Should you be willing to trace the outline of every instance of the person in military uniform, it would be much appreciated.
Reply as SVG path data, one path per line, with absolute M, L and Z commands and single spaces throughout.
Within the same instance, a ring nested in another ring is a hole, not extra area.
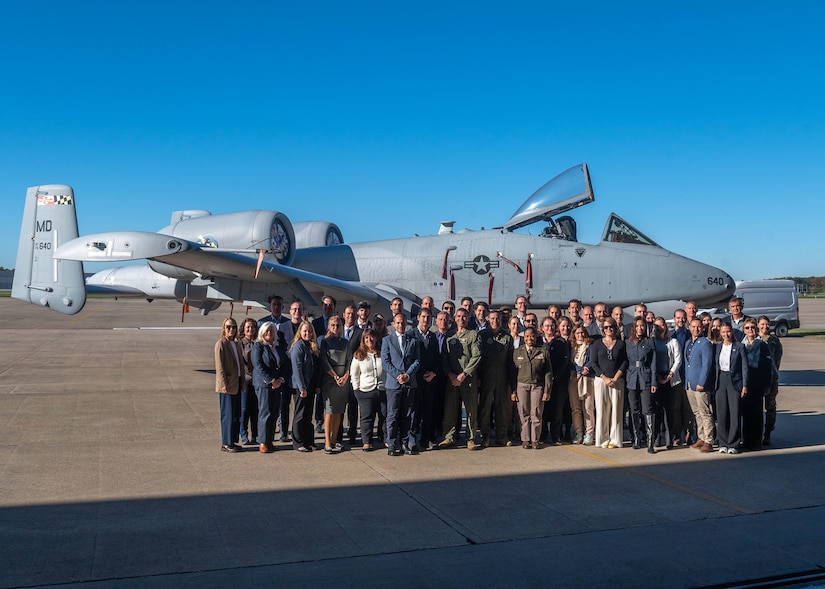
M 479 331 L 482 361 L 479 365 L 479 418 L 482 448 L 489 447 L 492 431 L 492 418 L 495 413 L 496 437 L 496 445 L 507 445 L 507 426 L 512 420 L 510 394 L 510 384 L 514 370 L 513 357 L 513 337 L 502 328 L 501 314 L 497 311 L 491 311 L 487 317 L 488 327 Z
M 553 375 L 549 351 L 542 345 L 537 345 L 537 334 L 534 328 L 528 326 L 523 333 L 523 343 L 513 352 L 514 376 L 511 383 L 512 391 L 511 399 L 518 403 L 519 414 L 521 422 L 521 430 L 522 448 L 540 449 L 542 445 L 540 438 L 542 427 L 542 412 L 544 404 L 549 400 L 553 381 Z
M 456 332 L 447 338 L 442 353 L 442 362 L 447 378 L 444 413 L 444 426 L 447 430 L 443 441 L 438 446 L 443 448 L 454 446 L 458 430 L 455 424 L 455 418 L 463 402 L 467 418 L 467 448 L 474 451 L 478 446 L 475 441 L 475 435 L 478 424 L 477 419 L 478 400 L 476 373 L 481 357 L 481 351 L 477 332 L 467 329 L 469 314 L 464 308 L 458 308 L 455 313 Z
M 775 429 L 777 405 L 776 400 L 778 393 L 778 382 L 779 372 L 783 351 L 783 347 L 778 337 L 770 333 L 770 319 L 765 315 L 758 317 L 758 323 L 759 339 L 763 340 L 769 347 L 774 367 L 772 374 L 770 387 L 766 393 L 764 398 L 765 412 L 765 427 L 762 443 L 763 447 L 771 444 L 771 432 Z

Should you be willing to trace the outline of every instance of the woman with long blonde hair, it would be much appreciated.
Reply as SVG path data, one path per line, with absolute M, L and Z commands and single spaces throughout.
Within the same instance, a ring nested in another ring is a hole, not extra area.
M 292 370 L 292 386 L 294 390 L 295 411 L 293 419 L 293 448 L 300 452 L 309 452 L 315 449 L 314 442 L 314 429 L 312 424 L 313 408 L 315 397 L 319 390 L 320 373 L 319 350 L 314 329 L 310 321 L 302 320 L 296 332 L 289 352 Z

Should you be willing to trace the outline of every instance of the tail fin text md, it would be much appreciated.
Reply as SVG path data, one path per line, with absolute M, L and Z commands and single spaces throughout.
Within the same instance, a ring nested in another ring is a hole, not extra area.
M 78 237 L 78 229 L 73 189 L 65 185 L 44 185 L 30 188 L 27 191 L 12 290 L 12 297 L 34 304 L 47 307 L 65 314 L 74 314 L 79 312 L 85 304 L 86 294 L 82 262 L 58 259 L 54 257 L 55 250 L 62 244 Z

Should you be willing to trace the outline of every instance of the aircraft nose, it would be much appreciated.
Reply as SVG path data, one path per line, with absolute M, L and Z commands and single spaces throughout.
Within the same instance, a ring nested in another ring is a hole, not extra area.
M 732 297 L 735 291 L 736 287 L 736 283 L 732 276 L 724 272 L 723 283 L 723 290 L 722 295 L 726 298 Z

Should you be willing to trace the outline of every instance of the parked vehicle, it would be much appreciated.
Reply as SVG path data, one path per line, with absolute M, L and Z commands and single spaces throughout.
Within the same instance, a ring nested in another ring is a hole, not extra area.
M 754 318 L 764 315 L 770 319 L 771 327 L 778 337 L 786 337 L 790 329 L 799 328 L 800 324 L 798 309 L 798 295 L 795 282 L 791 280 L 759 280 L 757 281 L 737 281 L 735 295 L 743 299 L 743 313 Z M 718 317 L 729 321 L 730 313 L 726 307 L 699 309 L 698 313 L 709 312 L 714 319 Z
M 778 337 L 784 337 L 788 335 L 789 329 L 800 328 L 798 305 L 798 295 L 795 282 L 791 280 L 759 280 L 757 281 L 737 281 L 735 295 L 743 298 L 743 312 L 747 315 L 757 318 L 763 314 L 770 319 L 772 328 Z

